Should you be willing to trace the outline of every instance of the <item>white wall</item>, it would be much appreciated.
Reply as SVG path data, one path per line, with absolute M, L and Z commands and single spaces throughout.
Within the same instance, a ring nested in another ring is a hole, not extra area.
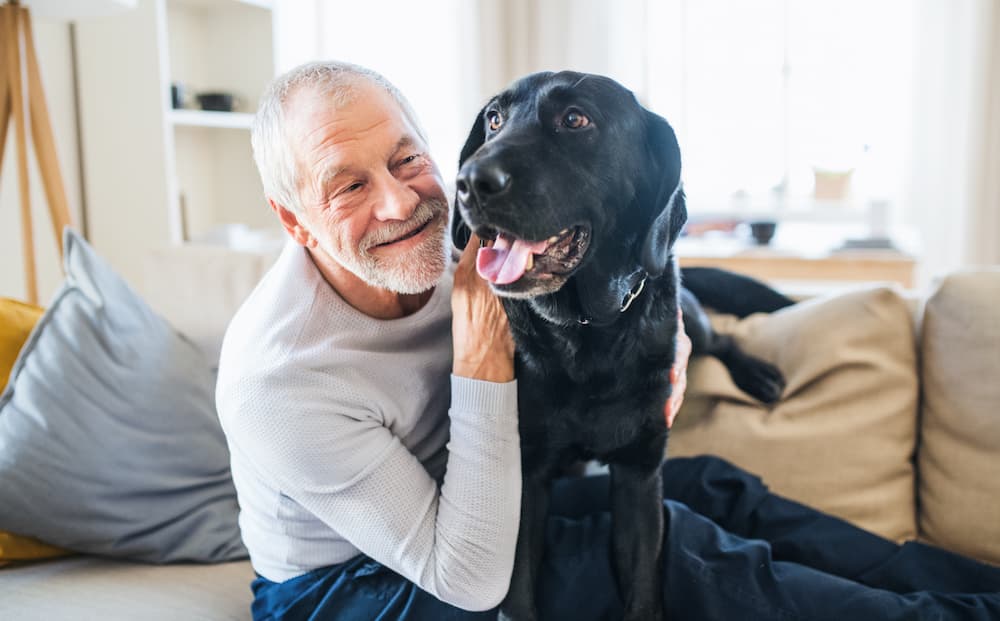
M 72 218 L 78 227 L 80 222 L 80 186 L 69 27 L 68 23 L 40 18 L 33 20 L 36 51 L 54 133 L 57 151 Z M 15 145 L 15 133 L 13 123 L 9 128 L 3 166 L 0 172 L 0 296 L 24 299 L 26 292 L 22 254 L 20 206 Z M 62 274 L 57 243 L 53 236 L 52 227 L 33 152 L 29 156 L 30 193 L 35 235 L 36 261 L 39 277 L 39 301 L 46 305 L 62 281 Z
M 144 277 L 143 265 L 150 249 L 168 244 L 169 234 L 166 146 L 167 137 L 162 117 L 169 104 L 169 95 L 162 84 L 158 43 L 163 36 L 159 29 L 162 5 L 155 0 L 143 0 L 132 10 L 105 17 L 83 20 L 77 25 L 81 129 L 85 170 L 89 238 L 96 251 L 132 286 L 140 286 Z

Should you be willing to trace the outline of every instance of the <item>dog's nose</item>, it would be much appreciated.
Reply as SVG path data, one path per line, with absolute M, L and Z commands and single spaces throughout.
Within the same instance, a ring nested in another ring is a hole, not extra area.
M 467 202 L 470 197 L 474 196 L 481 201 L 502 193 L 510 186 L 511 176 L 498 165 L 493 163 L 481 163 L 475 162 L 464 166 L 459 173 L 456 182 L 457 197 L 463 202 Z

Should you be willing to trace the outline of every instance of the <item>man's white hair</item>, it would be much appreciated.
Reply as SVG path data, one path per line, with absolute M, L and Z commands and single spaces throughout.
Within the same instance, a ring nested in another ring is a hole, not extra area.
M 427 143 L 427 138 L 412 108 L 400 91 L 379 73 L 351 63 L 336 61 L 321 61 L 302 64 L 275 78 L 268 86 L 262 97 L 252 125 L 251 138 L 253 153 L 266 196 L 296 213 L 302 213 L 298 192 L 299 174 L 286 131 L 286 104 L 300 89 L 309 89 L 316 94 L 326 97 L 335 109 L 353 102 L 359 86 L 369 84 L 383 89 L 396 101 L 421 140 Z

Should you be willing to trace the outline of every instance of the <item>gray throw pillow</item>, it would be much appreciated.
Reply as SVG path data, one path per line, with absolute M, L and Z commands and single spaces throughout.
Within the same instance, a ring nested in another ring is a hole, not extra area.
M 66 281 L 21 350 L 7 387 L 0 397 L 0 528 L 75 551 L 159 563 L 182 561 L 214 562 L 246 557 L 237 524 L 238 509 L 225 439 L 214 408 L 214 373 L 198 349 L 153 312 L 74 230 L 66 229 L 64 243 Z

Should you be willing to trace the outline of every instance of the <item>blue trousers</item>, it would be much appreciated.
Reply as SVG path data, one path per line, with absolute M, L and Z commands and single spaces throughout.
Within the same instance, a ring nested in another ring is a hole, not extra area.
M 663 598 L 671 620 L 819 620 L 1000 620 L 1000 569 L 913 541 L 901 546 L 825 514 L 770 493 L 759 478 L 715 457 L 671 458 L 663 466 L 666 525 L 663 555 Z M 545 558 L 537 595 L 541 620 L 620 619 L 623 607 L 617 591 L 610 555 L 611 519 L 608 510 L 608 476 L 556 480 L 547 527 Z M 497 611 L 469 612 L 447 605 L 369 557 L 361 555 L 346 562 L 317 570 L 278 584 L 259 577 L 253 583 L 253 617 L 256 621 L 385 620 L 493 620 Z

